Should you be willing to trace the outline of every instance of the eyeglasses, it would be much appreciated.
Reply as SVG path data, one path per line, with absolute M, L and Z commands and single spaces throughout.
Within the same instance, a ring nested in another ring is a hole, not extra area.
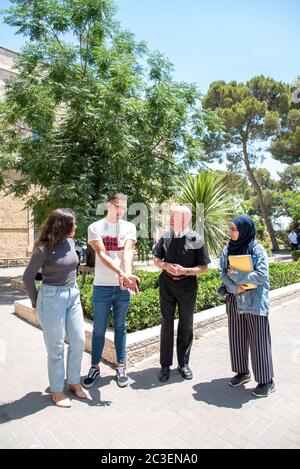
M 238 231 L 236 228 L 232 227 L 228 227 L 228 231 L 230 232 L 234 232 Z

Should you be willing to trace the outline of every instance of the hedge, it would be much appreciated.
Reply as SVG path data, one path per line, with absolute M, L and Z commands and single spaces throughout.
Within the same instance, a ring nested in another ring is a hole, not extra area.
M 132 332 L 161 324 L 161 315 L 159 301 L 158 279 L 160 272 L 155 272 L 135 271 L 134 273 L 139 276 L 141 280 L 140 287 L 140 294 L 132 296 L 127 316 L 127 328 L 128 332 Z M 195 310 L 198 312 L 215 307 L 222 304 L 224 300 L 218 295 L 217 290 L 220 284 L 220 277 L 217 269 L 210 269 L 207 273 L 199 276 L 198 281 L 199 286 Z M 270 264 L 270 286 L 271 290 L 295 283 L 300 282 L 300 262 L 288 264 Z M 85 282 L 82 286 L 82 276 L 78 277 L 77 281 L 81 294 L 81 299 L 85 315 L 89 319 L 93 319 L 92 304 L 93 276 L 88 274 L 85 278 Z M 112 317 L 110 317 L 110 326 L 112 326 Z
M 300 258 L 300 250 L 295 250 L 291 252 L 291 255 L 294 261 L 298 261 Z

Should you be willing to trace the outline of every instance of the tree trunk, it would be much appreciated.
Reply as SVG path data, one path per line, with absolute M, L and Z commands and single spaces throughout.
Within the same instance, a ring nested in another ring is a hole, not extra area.
M 267 230 L 269 234 L 272 243 L 272 247 L 273 251 L 279 250 L 279 246 L 276 237 L 275 232 L 272 225 L 268 210 L 265 204 L 262 191 L 256 179 L 252 169 L 250 165 L 246 143 L 243 147 L 244 160 L 247 172 L 250 180 L 257 195 L 262 216 L 265 222 Z

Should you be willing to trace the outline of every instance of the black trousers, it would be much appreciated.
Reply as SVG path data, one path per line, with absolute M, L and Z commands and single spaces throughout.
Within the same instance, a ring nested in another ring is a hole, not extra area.
M 162 315 L 162 320 L 160 344 L 160 362 L 161 366 L 171 366 L 173 359 L 174 333 L 174 323 L 176 307 L 178 304 L 179 319 L 177 335 L 177 353 L 178 365 L 181 367 L 188 364 L 193 340 L 193 318 L 198 286 L 196 277 L 190 277 L 180 280 L 173 280 L 165 274 L 163 272 L 159 278 L 160 296 L 160 304 Z

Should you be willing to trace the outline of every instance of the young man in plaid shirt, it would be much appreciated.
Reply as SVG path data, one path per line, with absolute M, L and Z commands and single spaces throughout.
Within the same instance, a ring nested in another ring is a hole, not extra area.
M 126 316 L 130 301 L 130 291 L 136 291 L 138 278 L 132 274 L 133 260 L 133 248 L 136 241 L 136 228 L 134 224 L 121 219 L 127 209 L 126 196 L 122 194 L 114 194 L 107 203 L 108 216 L 88 226 L 88 242 L 92 247 L 96 254 L 95 275 L 92 300 L 94 313 L 94 323 L 92 341 L 91 368 L 83 384 L 89 389 L 100 375 L 99 365 L 105 341 L 105 336 L 110 311 L 113 307 L 114 332 L 115 346 L 117 358 L 116 378 L 119 386 L 124 388 L 130 382 L 125 370 L 126 348 Z

